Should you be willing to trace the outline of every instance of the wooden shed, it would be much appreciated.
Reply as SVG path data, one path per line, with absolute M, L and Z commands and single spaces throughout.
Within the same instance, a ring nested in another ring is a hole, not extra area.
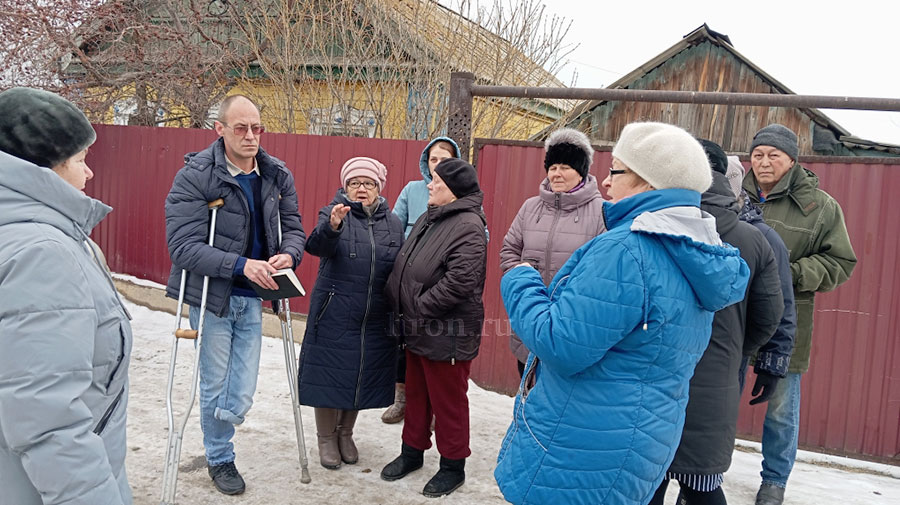
M 817 109 L 749 106 L 604 101 L 590 100 L 577 105 L 561 123 L 587 133 L 596 144 L 614 144 L 625 124 L 637 121 L 660 121 L 679 125 L 695 135 L 719 143 L 727 153 L 746 153 L 756 131 L 771 123 L 781 123 L 799 134 L 800 155 L 852 156 L 900 156 L 900 146 L 878 143 L 854 137 L 849 132 Z M 738 52 L 732 45 L 729 36 L 713 31 L 705 23 L 665 51 L 612 84 L 607 88 L 653 90 L 795 94 Z M 540 140 L 558 126 L 552 126 L 534 136 L 532 140 Z

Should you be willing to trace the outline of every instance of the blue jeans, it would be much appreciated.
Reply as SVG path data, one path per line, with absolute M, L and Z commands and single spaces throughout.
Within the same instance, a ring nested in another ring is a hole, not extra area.
M 234 425 L 242 423 L 245 415 L 250 409 L 257 382 L 261 348 L 261 299 L 231 295 L 229 309 L 225 317 L 218 317 L 209 311 L 205 313 L 199 359 L 200 385 L 200 421 L 208 465 L 216 465 L 230 462 L 235 459 L 233 442 Z M 196 329 L 199 318 L 199 308 L 191 306 L 189 315 L 191 327 Z
M 785 488 L 795 461 L 797 451 L 800 419 L 801 373 L 788 373 L 786 377 L 780 380 L 776 386 L 775 392 L 768 402 L 767 411 L 763 427 L 762 446 L 763 459 L 761 476 L 763 483 L 772 484 L 779 487 Z

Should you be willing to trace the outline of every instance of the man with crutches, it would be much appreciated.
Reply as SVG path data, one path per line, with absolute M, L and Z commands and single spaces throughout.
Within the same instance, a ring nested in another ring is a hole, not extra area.
M 190 326 L 197 330 L 202 316 L 199 358 L 200 420 L 209 474 L 218 490 L 225 494 L 241 494 L 246 487 L 234 463 L 235 457 L 233 442 L 234 425 L 242 423 L 251 405 L 256 386 L 261 346 L 261 301 L 251 286 L 251 282 L 270 289 L 278 288 L 270 275 L 283 268 L 296 268 L 300 262 L 306 239 L 301 223 L 293 177 L 282 161 L 269 155 L 258 145 L 263 130 L 257 106 L 245 96 L 233 95 L 223 100 L 215 126 L 219 138 L 203 151 L 185 155 L 185 166 L 177 173 L 165 205 L 167 242 L 173 264 L 166 295 L 178 299 L 183 269 L 187 274 L 183 298 L 190 307 Z M 215 230 L 210 230 L 210 203 L 220 198 L 224 201 L 218 210 Z M 208 277 L 208 286 L 204 291 L 204 277 Z

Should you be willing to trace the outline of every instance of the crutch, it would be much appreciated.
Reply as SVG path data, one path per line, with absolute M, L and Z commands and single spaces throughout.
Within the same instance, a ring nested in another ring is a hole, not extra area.
M 183 436 L 196 396 L 199 374 L 199 360 L 204 318 L 207 300 L 209 276 L 204 276 L 203 280 L 199 320 L 196 330 L 181 329 L 182 315 L 187 274 L 187 269 L 182 269 L 181 276 L 178 302 L 176 312 L 176 324 L 172 340 L 172 351 L 169 370 L 166 403 L 168 422 L 168 443 L 163 478 L 161 505 L 175 505 L 177 479 Z M 195 340 L 195 355 L 193 365 L 193 373 L 189 402 L 178 427 L 175 424 L 172 395 L 179 340 Z M 215 234 L 217 210 L 224 205 L 224 200 L 220 198 L 209 203 L 207 208 L 211 209 L 210 228 L 208 245 L 213 247 Z
M 305 444 L 299 399 L 298 382 L 298 367 L 296 358 L 290 313 L 289 302 L 287 298 L 278 300 L 279 308 L 278 316 L 281 324 L 282 338 L 285 355 L 285 362 L 291 398 L 301 469 L 301 483 L 310 483 L 311 479 L 308 469 L 308 461 Z M 279 248 L 282 241 L 282 229 L 279 210 L 277 217 L 277 225 Z

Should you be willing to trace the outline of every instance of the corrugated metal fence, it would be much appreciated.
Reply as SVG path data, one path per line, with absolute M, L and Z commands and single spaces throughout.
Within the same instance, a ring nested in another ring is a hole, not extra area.
M 105 252 L 112 270 L 165 284 L 171 267 L 165 237 L 164 202 L 175 174 L 184 164 L 184 154 L 205 149 L 216 137 L 215 131 L 209 130 L 95 125 L 99 139 L 90 149 L 87 162 L 95 170 L 95 179 L 87 184 L 88 193 L 111 205 L 115 210 L 94 232 L 93 236 Z M 388 174 L 384 194 L 392 204 L 407 181 L 421 178 L 417 162 L 427 142 L 265 133 L 261 143 L 267 152 L 285 161 L 295 178 L 304 230 L 311 231 L 317 222 L 319 208 L 331 202 L 340 185 L 339 171 L 345 161 L 354 156 L 368 156 L 378 159 L 387 166 Z M 307 290 L 312 289 L 318 267 L 318 258 L 306 254 L 297 273 Z M 292 300 L 292 310 L 305 313 L 308 308 L 308 297 Z
M 843 206 L 851 237 L 860 262 L 850 281 L 833 293 L 818 296 L 811 372 L 803 376 L 801 446 L 900 463 L 900 343 L 896 320 L 900 305 L 900 273 L 895 268 L 900 237 L 891 219 L 900 214 L 900 162 L 817 158 L 803 163 L 820 175 L 821 187 L 834 196 Z M 93 234 L 106 253 L 111 269 L 165 284 L 170 266 L 165 240 L 163 202 L 185 153 L 204 149 L 216 136 L 209 130 L 127 127 L 97 125 L 98 139 L 87 158 L 97 177 L 88 184 L 88 192 L 116 208 Z M 537 144 L 524 142 L 476 143 L 477 161 L 491 236 L 485 293 L 486 324 L 481 353 L 473 365 L 473 380 L 490 389 L 512 393 L 518 382 L 515 361 L 508 349 L 509 326 L 499 293 L 499 250 L 505 233 L 525 198 L 535 195 L 543 173 L 543 151 Z M 261 143 L 268 152 L 285 161 L 295 175 L 304 227 L 308 232 L 315 224 L 319 208 L 329 202 L 339 186 L 338 169 L 351 156 L 372 156 L 388 167 L 388 181 L 384 194 L 392 203 L 407 181 L 419 178 L 418 161 L 424 142 L 266 133 Z M 744 398 L 738 431 L 751 437 L 760 435 L 764 408 L 749 408 Z M 319 261 L 307 254 L 298 272 L 305 286 L 312 287 Z M 591 171 L 602 180 L 612 160 L 609 151 L 598 151 Z M 292 305 L 296 311 L 306 312 L 308 299 L 298 299 Z

